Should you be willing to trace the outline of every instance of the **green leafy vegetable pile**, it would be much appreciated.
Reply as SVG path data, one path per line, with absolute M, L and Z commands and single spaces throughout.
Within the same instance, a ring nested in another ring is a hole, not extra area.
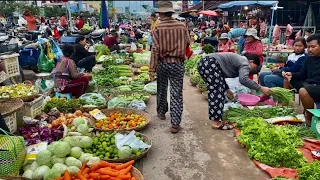
M 214 53 L 215 51 L 215 49 L 211 44 L 207 44 L 203 46 L 202 50 L 207 54 Z
M 224 119 L 229 121 L 233 123 L 241 124 L 242 121 L 250 117 L 260 117 L 264 119 L 286 116 L 291 116 L 295 117 L 296 115 L 296 113 L 294 109 L 289 107 L 281 106 L 273 106 L 275 107 L 259 108 L 255 108 L 251 110 L 247 108 L 237 108 L 231 107 L 226 111 L 224 115 Z
M 202 56 L 201 55 L 197 55 L 195 56 L 190 59 L 186 61 L 185 62 L 184 64 L 185 68 L 185 72 L 188 76 L 190 74 L 192 69 L 196 69 L 197 68 L 197 64 L 199 60 L 200 60 Z
M 272 95 L 273 97 L 276 101 L 281 102 L 287 105 L 292 104 L 293 102 L 293 95 L 291 90 L 283 88 L 278 87 L 274 87 L 270 89 L 274 92 L 273 93 Z
M 287 124 L 288 125 L 284 125 L 288 128 L 292 130 L 296 130 L 297 131 L 297 135 L 301 138 L 306 138 L 317 139 L 317 135 L 316 134 L 311 128 L 306 126 L 307 125 L 301 125 L 299 126 Z
M 271 179 L 274 180 L 296 180 L 292 178 L 287 178 L 280 176 L 276 177 Z
M 72 113 L 76 111 L 76 110 L 86 104 L 84 100 L 71 98 L 71 99 L 67 101 L 65 98 L 57 98 L 55 97 L 46 103 L 46 104 L 44 108 L 44 112 L 48 113 L 52 108 L 56 108 L 62 113 Z
M 298 170 L 298 174 L 299 180 L 319 180 L 320 178 L 320 162 L 318 161 L 314 161 L 314 162 L 306 164 L 306 165 L 299 169 Z
M 297 131 L 289 129 L 284 126 L 277 126 L 270 124 L 266 122 L 261 118 L 250 118 L 242 121 L 242 129 L 241 133 L 238 137 L 239 142 L 248 150 L 248 156 L 260 162 L 273 167 L 278 167 L 299 168 L 303 166 L 306 162 L 302 152 L 295 148 L 301 146 L 302 146 L 303 142 L 299 136 L 297 135 Z
M 99 86 L 116 87 L 120 85 L 120 81 L 114 79 L 118 77 L 118 74 L 116 70 L 113 66 L 109 66 L 108 68 L 105 68 L 105 70 L 101 70 L 93 74 L 93 77 L 97 84 Z

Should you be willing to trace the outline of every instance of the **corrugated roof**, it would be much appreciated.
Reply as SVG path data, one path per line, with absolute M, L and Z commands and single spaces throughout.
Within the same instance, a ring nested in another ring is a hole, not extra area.
M 203 10 L 203 2 L 204 4 L 204 10 L 213 10 L 217 8 L 218 8 L 219 5 L 225 3 L 230 2 L 228 1 L 205 1 L 201 2 L 194 6 L 188 9 L 189 10 Z

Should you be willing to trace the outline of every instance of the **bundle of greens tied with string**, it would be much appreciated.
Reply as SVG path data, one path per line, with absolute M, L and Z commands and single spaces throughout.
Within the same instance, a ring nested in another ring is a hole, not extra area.
M 271 88 L 271 89 L 273 93 L 272 94 L 273 99 L 278 102 L 283 103 L 283 105 L 293 105 L 293 94 L 294 96 L 293 90 L 291 90 L 283 88 L 278 87 L 275 87 Z

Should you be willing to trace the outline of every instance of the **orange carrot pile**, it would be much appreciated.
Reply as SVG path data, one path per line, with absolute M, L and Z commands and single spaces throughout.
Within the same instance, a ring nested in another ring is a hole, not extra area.
M 64 173 L 63 177 L 61 177 L 54 180 L 137 180 L 136 178 L 131 175 L 131 173 L 130 173 L 134 163 L 134 160 L 133 160 L 123 164 L 115 164 L 104 161 L 100 161 L 99 163 L 95 164 L 89 168 L 87 166 L 86 168 L 86 163 L 84 163 L 79 172 L 74 177 L 70 175 L 69 171 L 67 169 Z

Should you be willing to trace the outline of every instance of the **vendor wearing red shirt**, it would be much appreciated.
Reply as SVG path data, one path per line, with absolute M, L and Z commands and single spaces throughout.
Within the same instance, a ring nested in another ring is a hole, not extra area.
M 118 40 L 118 35 L 116 31 L 117 30 L 112 30 L 111 33 L 111 35 L 106 36 L 103 42 L 104 45 L 109 46 L 107 47 L 111 50 L 110 51 L 118 50 L 119 48 L 118 43 L 119 45 L 117 38 Z
M 77 26 L 78 30 L 82 29 L 84 25 L 84 21 L 82 16 L 79 16 L 79 18 Z
M 35 16 L 32 16 L 31 12 L 30 10 L 26 10 L 24 13 L 25 18 L 27 22 L 28 31 L 36 30 L 37 29 L 36 24 L 37 24 L 37 20 Z

